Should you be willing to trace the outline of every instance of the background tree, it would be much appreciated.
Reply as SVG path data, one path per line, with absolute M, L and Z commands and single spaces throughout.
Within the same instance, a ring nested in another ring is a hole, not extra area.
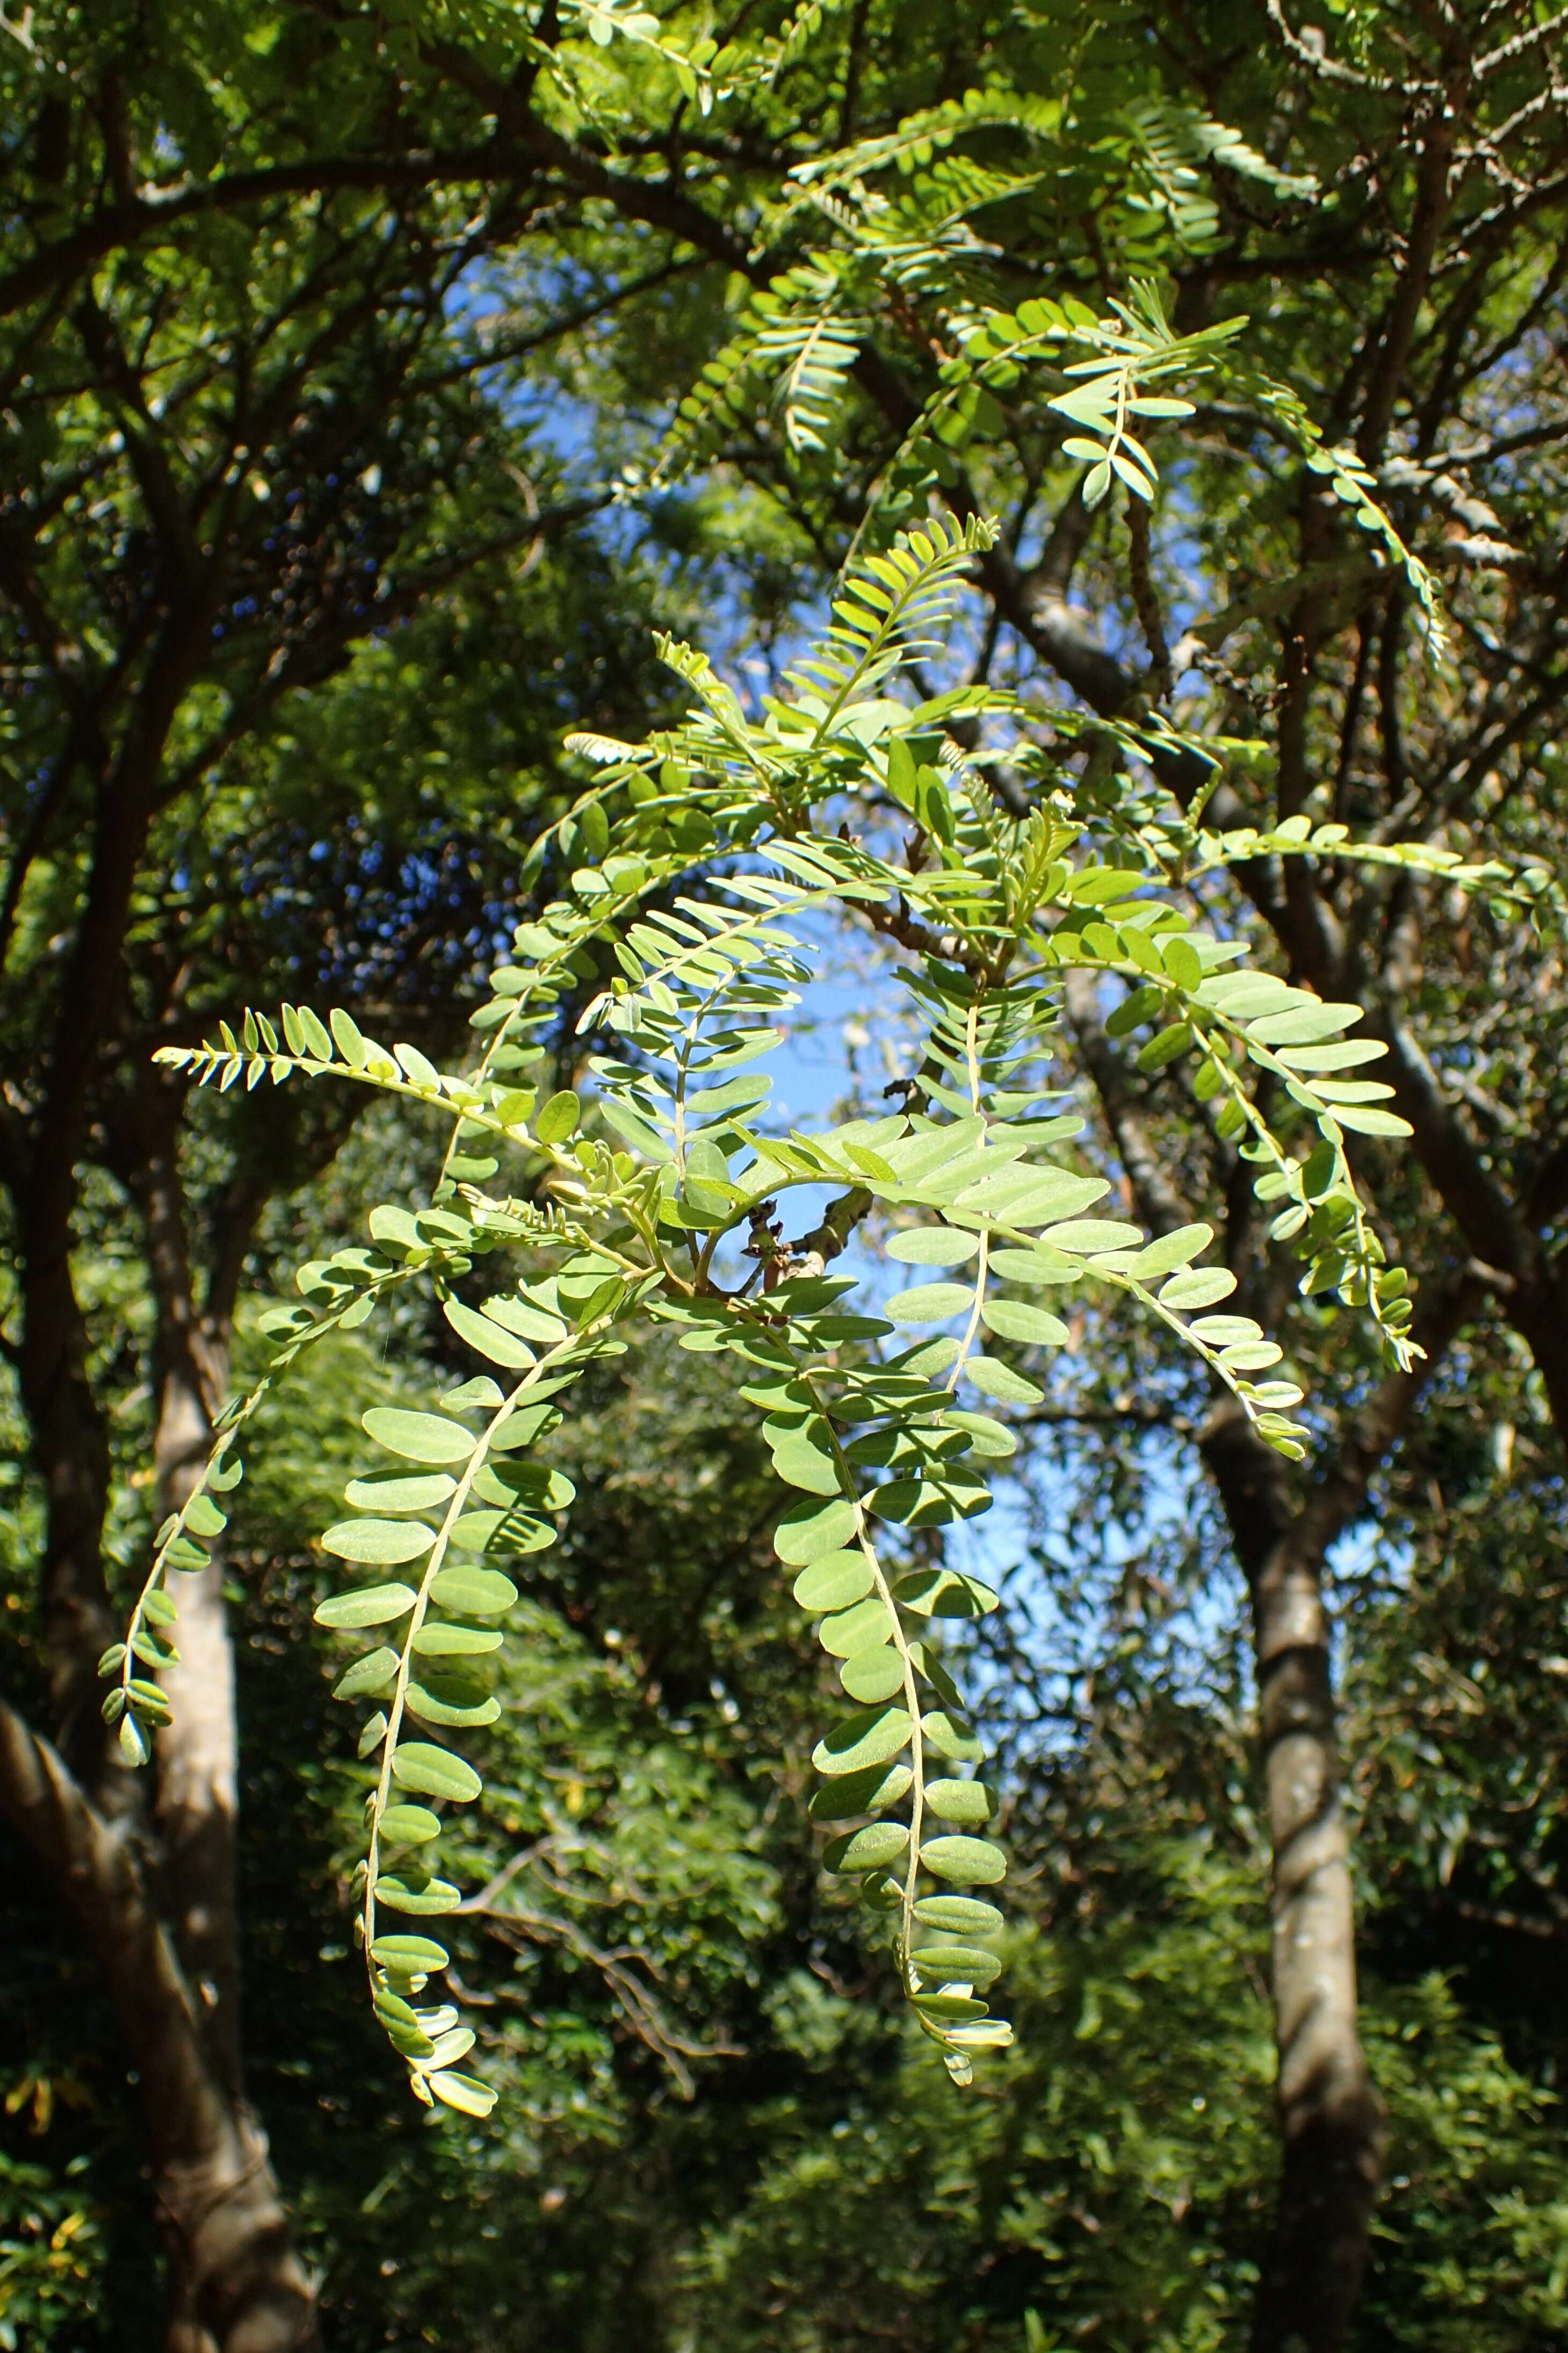
M 588 103 L 577 70 L 586 21 L 487 19 L 477 37 L 299 10 L 216 36 L 195 19 L 149 50 L 119 23 L 34 27 L 43 66 L 8 55 L 20 100 L 12 397 L 30 490 L 6 541 L 18 636 L 17 936 L 6 997 L 30 1027 L 7 1051 L 22 1260 L 40 1271 L 30 1390 L 41 1428 L 70 1423 L 53 1473 L 57 1606 L 89 1611 L 103 1443 L 67 1366 L 83 1345 L 61 1271 L 73 1193 L 59 1173 L 100 1122 L 105 1168 L 151 1203 L 169 1140 L 106 1143 L 128 1051 L 213 1000 L 171 970 L 174 897 L 203 870 L 187 816 L 153 855 L 137 810 L 193 808 L 204 756 L 272 797 L 299 772 L 231 757 L 279 697 L 450 580 L 465 487 L 479 550 L 536 529 L 525 493 L 498 523 L 496 468 L 439 475 L 430 449 L 464 450 L 474 362 L 593 313 L 552 374 L 529 366 L 609 458 L 650 455 L 638 419 L 688 387 L 742 286 L 804 270 L 756 322 L 673 457 L 718 448 L 733 490 L 665 496 L 651 520 L 665 545 L 731 548 L 765 640 L 786 597 L 836 563 L 880 483 L 879 529 L 927 478 L 1009 517 L 974 638 L 994 676 L 1047 662 L 1102 713 L 1161 685 L 1163 645 L 1218 728 L 1278 743 L 1278 763 L 1209 804 L 1211 819 L 1339 818 L 1459 845 L 1470 822 L 1526 864 L 1554 847 L 1561 489 L 1554 468 L 1561 118 L 1551 25 L 1505 12 L 1425 35 L 1365 10 L 1337 18 L 1331 42 L 1244 10 L 1204 10 L 1148 45 L 1136 11 L 1074 20 L 829 16 L 705 116 L 667 59 L 618 39 Z M 1395 1046 L 1401 1106 L 1417 1132 L 1407 1216 L 1436 1333 L 1468 1367 L 1479 1321 L 1510 1323 L 1556 1385 L 1554 962 L 1527 926 L 1328 856 L 1246 869 L 1246 890 L 1293 975 L 1365 1005 Z M 1268 1488 L 1220 1419 L 1205 1435 L 1259 1615 L 1287 1600 L 1318 1630 L 1263 1679 L 1279 1791 L 1307 1743 L 1318 1799 L 1303 1885 L 1285 1859 L 1302 1829 L 1283 1796 L 1273 1819 L 1286 1936 L 1326 1888 L 1341 1993 L 1322 2061 L 1287 2077 L 1283 2300 L 1297 2310 L 1325 2227 L 1343 2248 L 1313 2342 L 1342 2333 L 1364 2233 L 1379 2126 L 1354 2040 L 1321 1577 L 1330 1539 L 1360 1514 L 1418 1397 L 1368 1367 L 1360 1429 L 1323 1428 L 1316 1504 Z M 1449 585 L 1462 661 L 1448 683 L 1424 670 L 1403 574 L 1314 489 L 1268 414 L 1231 400 L 1170 427 L 1144 573 L 1136 500 L 1085 509 L 1051 373 L 1008 382 L 954 332 L 969 304 L 1073 289 L 1096 309 L 1142 268 L 1169 269 L 1179 327 L 1244 310 L 1249 346 L 1371 470 L 1382 501 Z M 1261 1269 L 1248 1187 L 1168 1071 L 1151 1085 L 1123 1073 L 1082 1008 L 1109 1122 L 1152 1220 L 1155 1166 L 1233 1198 L 1230 1255 L 1276 1323 L 1290 1294 Z M 854 171 L 903 210 L 862 219 L 779 197 L 785 173 L 971 87 L 992 100 L 927 121 Z M 1555 1877 L 1522 1840 L 1461 1901 L 1549 1927 Z M 132 1018 L 115 973 L 139 857 L 169 915 Z M 421 388 L 453 439 L 383 437 L 418 356 L 456 336 L 458 383 Z M 268 442 L 268 401 L 295 402 L 257 477 L 318 486 L 298 546 L 235 471 Z M 510 303 L 479 327 L 443 274 L 506 248 Z M 290 288 L 251 327 L 255 356 L 227 367 L 268 235 Z M 62 1711 L 100 1641 L 67 1612 L 52 1653 Z M 1342 1355 L 1342 1325 L 1309 1302 L 1289 1344 Z M 1550 1513 L 1556 1441 L 1531 1434 L 1520 1461 Z M 1509 1369 L 1494 1428 L 1536 1432 Z M 561 718 L 626 725 L 615 707 L 562 693 Z M 890 456 L 932 396 L 949 404 L 898 461 Z M 1436 1519 L 1414 1551 L 1449 1588 Z M 312 93 L 331 81 L 335 134 L 326 153 Z M 49 998 L 80 904 L 79 965 Z M 392 586 L 372 606 L 355 533 Z M 1141 592 L 1118 586 L 1122 531 Z M 1476 1401 L 1464 1448 L 1486 1450 Z

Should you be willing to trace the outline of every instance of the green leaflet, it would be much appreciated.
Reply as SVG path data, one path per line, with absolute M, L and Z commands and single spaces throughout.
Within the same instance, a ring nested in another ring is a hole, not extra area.
M 814 1820 L 840 1821 L 863 1813 L 877 1812 L 896 1804 L 906 1795 L 914 1781 L 911 1768 L 902 1763 L 889 1767 L 878 1764 L 829 1780 L 811 1797 L 808 1810 Z
M 818 1638 L 830 1655 L 842 1658 L 890 1639 L 893 1622 L 888 1604 L 873 1595 L 849 1608 L 824 1619 L 818 1629 Z
M 941 1895 L 918 1899 L 914 1908 L 915 1918 L 922 1925 L 937 1930 L 968 1937 L 997 1931 L 1004 1926 L 1003 1915 L 996 1907 L 980 1900 L 949 1895 Z
M 438 1836 L 441 1829 L 440 1818 L 428 1809 L 412 1804 L 391 1804 L 380 1815 L 377 1825 L 378 1837 L 385 1843 L 395 1845 L 416 1845 L 429 1842 Z
M 864 1768 L 890 1761 L 908 1745 L 914 1725 L 907 1711 L 897 1705 L 867 1710 L 835 1727 L 816 1747 L 811 1760 L 816 1770 L 829 1778 L 858 1772 Z
M 431 1878 L 410 1880 L 401 1875 L 380 1875 L 374 1883 L 376 1904 L 397 1912 L 435 1915 L 456 1909 L 461 1900 L 460 1891 L 451 1883 Z
M 804 1609 L 814 1613 L 841 1610 L 870 1591 L 875 1577 L 869 1561 L 860 1553 L 837 1552 L 825 1555 L 802 1570 L 792 1588 L 795 1600 Z
M 440 1464 L 466 1461 L 473 1450 L 474 1440 L 468 1431 L 443 1417 L 391 1408 L 374 1408 L 361 1418 L 367 1435 L 390 1451 L 414 1461 Z
M 420 1522 L 365 1518 L 339 1523 L 325 1531 L 321 1540 L 323 1549 L 338 1556 L 359 1563 L 384 1566 L 399 1565 L 425 1556 L 435 1543 L 435 1533 Z
M 995 1801 L 990 1790 L 979 1781 L 942 1779 L 929 1783 L 926 1789 L 926 1804 L 931 1811 L 948 1820 L 963 1823 L 977 1823 L 988 1820 L 995 1810 Z
M 840 1499 L 819 1505 L 807 1504 L 795 1506 L 782 1516 L 774 1534 L 774 1547 L 781 1560 L 791 1566 L 801 1567 L 843 1546 L 855 1531 L 856 1514 L 852 1504 Z
M 404 1584 L 394 1582 L 355 1592 L 334 1595 L 318 1605 L 313 1614 L 317 1623 L 336 1629 L 356 1629 L 388 1622 L 407 1613 L 416 1598 L 412 1588 Z
M 888 1242 L 888 1255 L 902 1263 L 945 1266 L 962 1263 L 974 1256 L 978 1247 L 978 1235 L 942 1227 L 897 1233 Z
M 875 1823 L 832 1840 L 823 1853 L 824 1868 L 838 1874 L 886 1866 L 897 1861 L 909 1846 L 909 1829 L 900 1823 Z
M 371 1948 L 373 1958 L 384 1967 L 403 1976 L 426 1976 L 446 1968 L 448 1963 L 448 1955 L 445 1948 L 430 1939 L 412 1935 L 396 1935 L 377 1939 Z
M 464 1565 L 441 1569 L 431 1583 L 432 1598 L 443 1607 L 472 1617 L 499 1617 L 517 1601 L 519 1589 L 506 1575 L 493 1569 L 483 1569 Z
M 1339 1034 L 1364 1018 L 1363 1008 L 1352 1005 L 1309 1005 L 1279 1014 L 1267 1014 L 1247 1023 L 1248 1039 L 1276 1046 L 1313 1044 Z
M 405 1704 L 409 1713 L 423 1721 L 442 1726 L 481 1727 L 498 1720 L 500 1704 L 492 1695 L 475 1701 L 432 1692 L 424 1683 L 411 1679 L 406 1686 Z
M 389 1687 L 395 1678 L 399 1664 L 399 1652 L 384 1645 L 355 1661 L 340 1677 L 334 1685 L 332 1694 L 335 1698 L 346 1700 L 369 1693 L 379 1693 Z
M 1005 1299 L 988 1300 L 982 1308 L 982 1320 L 987 1329 L 999 1335 L 1026 1344 L 1064 1345 L 1070 1337 L 1068 1327 L 1057 1317 L 1044 1310 L 1026 1303 Z
M 497 2095 L 494 2091 L 475 2078 L 447 2070 L 440 2070 L 426 2078 L 429 2089 L 438 2101 L 458 2112 L 479 2119 L 488 2116 L 495 2105 Z
M 426 1656 L 468 1656 L 493 1652 L 500 1647 L 503 1638 L 499 1631 L 428 1620 L 414 1636 L 413 1648 L 416 1653 Z
M 395 1474 L 382 1474 L 349 1482 L 344 1491 L 345 1500 L 354 1508 L 368 1512 L 418 1512 L 438 1507 L 455 1492 L 456 1482 L 447 1472 L 411 1478 Z
M 967 1286 L 955 1283 L 935 1283 L 912 1287 L 894 1298 L 889 1304 L 889 1315 L 895 1323 L 917 1325 L 945 1321 L 971 1311 L 973 1292 Z
M 1050 1227 L 1040 1238 L 1046 1245 L 1064 1250 L 1090 1253 L 1140 1247 L 1145 1240 L 1142 1228 L 1122 1221 L 1096 1219 L 1076 1219 Z
M 563 1142 L 576 1132 L 581 1108 L 577 1095 L 573 1091 L 563 1091 L 551 1096 L 541 1110 L 535 1122 L 535 1132 L 541 1143 L 552 1145 Z
M 944 1569 L 921 1569 L 900 1578 L 893 1589 L 900 1606 L 921 1615 L 943 1618 L 970 1619 L 987 1613 L 997 1606 L 998 1596 L 981 1581 L 966 1574 Z
M 1002 1851 L 985 1840 L 957 1835 L 939 1837 L 922 1843 L 920 1859 L 924 1866 L 941 1878 L 960 1885 L 992 1883 L 1004 1877 L 1006 1866 Z
M 1193 1309 L 1209 1305 L 1229 1295 L 1236 1289 L 1236 1278 L 1226 1269 L 1215 1269 L 1178 1274 L 1163 1284 L 1159 1293 L 1160 1303 L 1170 1308 Z
M 847 1696 L 865 1704 L 890 1698 L 904 1686 L 904 1666 L 897 1650 L 889 1644 L 878 1644 L 860 1649 L 847 1656 L 840 1671 L 840 1682 Z
M 394 1751 L 393 1774 L 405 1788 L 458 1802 L 470 1802 L 480 1794 L 483 1785 L 479 1775 L 466 1762 L 450 1752 L 422 1742 L 404 1742 Z
M 471 1346 L 492 1362 L 512 1370 L 527 1369 L 536 1362 L 535 1354 L 524 1340 L 505 1329 L 491 1317 L 478 1313 L 450 1296 L 442 1303 L 444 1314 L 454 1330 Z
M 1038 1386 L 1011 1366 L 983 1356 L 969 1357 L 964 1367 L 965 1377 L 978 1391 L 1003 1403 L 1029 1404 L 1040 1402 L 1045 1393 Z
M 1017 1440 L 1005 1425 L 988 1416 L 969 1411 L 950 1409 L 946 1417 L 948 1423 L 969 1436 L 972 1452 L 978 1457 L 1005 1459 L 1017 1451 Z
M 933 1711 L 923 1715 L 921 1720 L 925 1742 L 935 1753 L 956 1762 L 979 1762 L 984 1755 L 984 1746 L 962 1722 L 944 1711 Z M 827 1769 L 819 1765 L 818 1770 Z
M 1184 1266 L 1207 1248 L 1214 1239 L 1213 1229 L 1205 1224 L 1196 1224 L 1174 1230 L 1146 1246 L 1127 1261 L 1126 1271 L 1146 1283 Z
M 910 1963 L 924 1980 L 933 1985 L 962 1984 L 981 1992 L 1000 1974 L 1002 1964 L 999 1957 L 974 1947 L 956 1946 L 922 1946 L 910 1952 Z

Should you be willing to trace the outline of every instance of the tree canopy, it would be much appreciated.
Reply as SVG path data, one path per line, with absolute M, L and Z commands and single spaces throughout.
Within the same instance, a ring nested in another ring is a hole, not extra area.
M 22 1861 L 0 2332 L 77 2345 L 121 2316 L 193 2353 L 322 2339 L 425 2342 L 451 2307 L 486 2341 L 683 2344 L 1211 2345 L 1541 2344 L 1563 2325 L 1552 1965 L 1561 1936 L 1562 1423 L 1568 1409 L 1562 962 L 1563 65 L 1547 9 L 1253 6 L 765 10 L 258 5 L 37 9 L 0 26 L 8 112 L 3 385 L 5 1344 L 20 1469 L 7 1494 L 0 1803 Z M 837 1109 L 771 1118 L 752 1059 L 845 1004 L 858 1008 Z M 357 1905 L 375 2009 L 437 2122 L 424 2126 L 351 1991 Z M 323 1700 L 331 1683 L 370 1713 L 360 1763 Z M 65 2000 L 47 1983 L 62 1906 L 75 1923 Z M 311 1619 L 374 1644 L 348 1667 Z

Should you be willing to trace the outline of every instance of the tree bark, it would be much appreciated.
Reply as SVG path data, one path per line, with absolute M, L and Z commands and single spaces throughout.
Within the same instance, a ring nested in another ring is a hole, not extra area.
M 1271 1854 L 1272 1987 L 1278 2062 L 1276 2099 L 1283 2154 L 1275 2217 L 1252 2318 L 1250 2353 L 1339 2353 L 1359 2296 L 1384 2149 L 1384 2113 L 1359 2039 L 1351 1844 L 1342 1807 L 1322 1549 L 1310 1513 L 1294 1509 L 1275 1463 L 1229 1402 L 1213 1414 L 1200 1443 L 1230 1521 L 1250 1600 L 1258 1700 L 1259 1746 Z
M 172 1634 L 180 1659 L 158 1674 L 174 1715 L 156 1740 L 160 1906 L 172 1929 L 199 2012 L 210 2056 L 232 2098 L 243 2097 L 237 1856 L 238 1758 L 234 1653 L 223 1588 L 225 1574 L 221 1553 L 216 1549 L 208 1567 L 170 1579 L 179 1615 Z M 176 1510 L 190 1497 L 211 1439 L 205 1401 L 176 1374 L 163 1384 L 154 1450 L 160 1513 Z
M 165 2242 L 181 2287 L 178 2353 L 300 2353 L 317 2345 L 314 2288 L 296 2253 L 270 2165 L 264 2134 L 230 2096 L 211 2062 L 172 1943 L 153 1910 L 130 1838 L 94 1808 L 56 1750 L 0 1704 L 0 1809 L 51 1878 L 87 1936 L 109 1984 L 128 2056 L 140 2075 L 147 2146 Z
M 178 1616 L 172 1633 L 179 1660 L 158 1673 L 173 1715 L 156 1739 L 158 1879 L 163 1915 L 171 1926 L 210 2059 L 234 2102 L 244 2101 L 240 2009 L 240 1939 L 237 1877 L 238 1736 L 233 1645 L 225 1599 L 222 1547 L 209 1541 L 210 1566 L 170 1579 Z M 180 1093 L 149 1071 L 140 1082 L 132 1185 L 145 1218 L 148 1264 L 157 1316 L 153 1370 L 157 1409 L 153 1455 L 159 1520 L 188 1502 L 206 1459 L 228 1375 L 230 1335 L 226 1300 L 198 1309 L 193 1279 L 185 1200 L 179 1166 Z

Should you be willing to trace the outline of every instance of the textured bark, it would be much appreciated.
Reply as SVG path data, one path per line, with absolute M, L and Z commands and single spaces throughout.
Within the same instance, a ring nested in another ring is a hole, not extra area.
M 200 2014 L 209 2053 L 232 2097 L 243 2091 L 239 1999 L 239 1929 L 236 1873 L 238 1765 L 234 1652 L 224 1597 L 222 1556 L 216 1552 L 207 1568 L 171 1578 L 179 1614 L 174 1634 L 180 1661 L 158 1676 L 173 1711 L 173 1722 L 156 1736 L 159 1894 Z M 209 1445 L 210 1426 L 204 1402 L 183 1379 L 172 1377 L 164 1384 L 155 1455 L 161 1512 L 177 1509 L 189 1496 Z
M 141 2077 L 145 2137 L 161 2220 L 179 2291 L 179 2353 L 300 2353 L 317 2341 L 313 2285 L 295 2253 L 261 2131 L 232 2099 L 211 2064 L 172 1942 L 155 1916 L 129 1836 L 95 1810 L 58 1753 L 8 1708 L 0 1704 L 0 1810 L 49 1873 L 95 1952 L 110 1991 L 128 2057 Z
M 225 1600 L 222 1550 L 209 1542 L 209 1567 L 171 1577 L 178 1662 L 159 1672 L 174 1718 L 156 1740 L 160 1907 L 173 1932 L 211 2061 L 234 2101 L 243 2100 L 237 1853 L 238 1738 L 233 1648 Z M 142 1082 L 133 1182 L 145 1220 L 148 1264 L 158 1318 L 153 1368 L 157 1406 L 153 1457 L 159 1517 L 187 1503 L 206 1459 L 228 1372 L 229 1335 L 226 1297 L 196 1305 L 178 1151 L 181 1097 L 163 1079 L 148 1072 Z M 243 1202 L 236 1213 L 241 1239 L 226 1257 L 237 1262 L 251 1220 Z
M 1276 2095 L 1283 2154 L 1274 2223 L 1248 2338 L 1253 2353 L 1338 2353 L 1359 2296 L 1384 2153 L 1384 2119 L 1358 2034 L 1354 1915 L 1349 1835 L 1342 1807 L 1321 1533 L 1308 1512 L 1294 1512 L 1275 1462 L 1234 1409 L 1220 1408 L 1204 1435 L 1203 1449 L 1225 1504 L 1249 1590 L 1258 1695 L 1258 1732 L 1271 1856 L 1272 1989 L 1279 2061 Z
M 132 1803 L 131 1782 L 101 1723 L 96 1660 L 120 1631 L 105 1585 L 101 1544 L 108 1495 L 110 1457 L 103 1419 L 86 1374 L 87 1337 L 65 1244 L 41 1259 L 24 1253 L 20 1269 L 21 1336 L 17 1356 L 20 1392 L 46 1500 L 44 1553 L 40 1576 L 51 1716 L 60 1748 L 77 1776 L 108 1810 L 118 1813 Z

